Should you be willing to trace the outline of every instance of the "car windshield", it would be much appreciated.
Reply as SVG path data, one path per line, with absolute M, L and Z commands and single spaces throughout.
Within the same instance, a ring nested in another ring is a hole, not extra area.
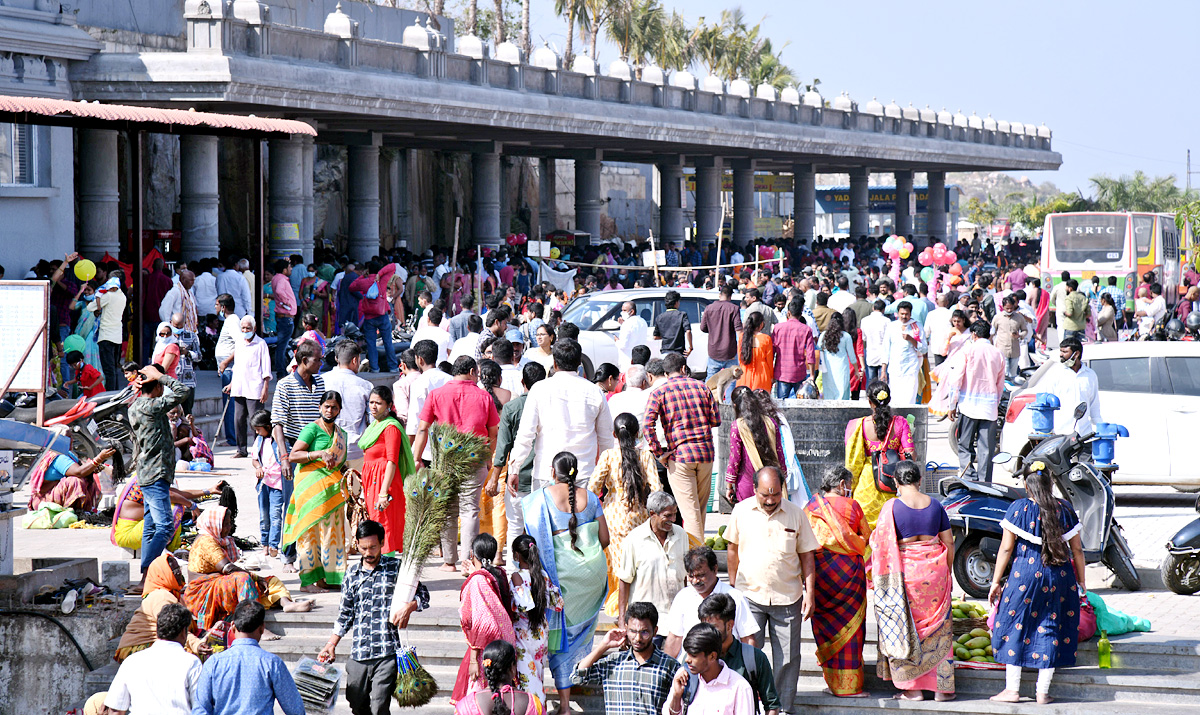
M 604 299 L 588 296 L 573 300 L 567 307 L 563 315 L 563 320 L 575 324 L 582 330 L 589 330 L 595 322 L 621 301 L 610 299 Z

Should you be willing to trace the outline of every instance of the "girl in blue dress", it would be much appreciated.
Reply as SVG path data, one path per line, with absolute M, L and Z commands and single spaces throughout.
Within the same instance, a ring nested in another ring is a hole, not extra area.
M 1079 520 L 1069 503 L 1054 497 L 1051 478 L 1043 461 L 1032 461 L 1025 470 L 1025 487 L 1029 496 L 1011 504 L 1001 524 L 1004 532 L 988 601 L 996 612 L 992 635 L 992 646 L 996 662 L 1006 664 L 1006 689 L 990 699 L 1002 702 L 1018 702 L 1022 667 L 1038 668 L 1036 694 L 1039 705 L 1053 702 L 1048 693 L 1055 667 L 1075 665 L 1081 597 L 1085 594 L 1085 560 L 1081 544 Z M 1000 583 L 1011 559 L 1012 569 L 1006 582 Z

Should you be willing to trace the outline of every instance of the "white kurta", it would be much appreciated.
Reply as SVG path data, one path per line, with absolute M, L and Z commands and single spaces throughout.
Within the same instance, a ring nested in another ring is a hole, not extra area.
M 928 344 L 923 333 L 915 321 L 911 320 L 906 324 L 901 324 L 899 320 L 891 322 L 885 331 L 884 346 L 892 406 L 919 404 L 920 377 L 923 363 L 923 357 L 927 351 Z M 915 345 L 903 336 L 905 332 L 911 332 L 921 336 Z
M 634 315 L 625 319 L 621 324 L 620 330 L 616 341 L 619 353 L 619 368 L 622 372 L 628 369 L 631 363 L 632 349 L 639 345 L 646 345 L 649 341 L 649 330 L 648 325 L 644 319 L 635 313 Z

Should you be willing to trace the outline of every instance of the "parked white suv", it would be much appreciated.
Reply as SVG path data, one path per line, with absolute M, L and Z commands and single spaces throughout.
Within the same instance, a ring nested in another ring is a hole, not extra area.
M 1124 342 L 1083 345 L 1083 361 L 1097 373 L 1101 416 L 1104 421 L 1124 425 L 1131 436 L 1116 440 L 1115 460 L 1119 467 L 1114 476 L 1115 484 L 1165 485 L 1188 491 L 1200 490 L 1200 461 L 1196 455 L 1195 443 L 1200 435 L 1200 342 L 1128 341 Z M 1032 427 L 1031 411 L 1025 408 L 1037 396 L 1039 379 L 1049 367 L 1035 373 L 1026 387 L 1012 397 L 998 449 L 1018 455 Z M 1007 466 L 996 464 L 996 471 L 1007 474 Z M 1063 405 L 1061 409 L 1071 411 L 1075 405 Z
M 573 299 L 564 310 L 563 319 L 580 327 L 579 339 L 584 355 L 584 368 L 589 376 L 594 374 L 595 367 L 606 361 L 618 366 L 618 353 L 615 340 L 620 328 L 618 320 L 623 302 L 632 301 L 638 313 L 650 327 L 649 345 L 653 357 L 661 354 L 661 339 L 653 338 L 654 319 L 666 310 L 664 299 L 668 290 L 676 290 L 680 295 L 679 309 L 686 313 L 691 324 L 693 350 L 688 358 L 688 366 L 692 372 L 704 373 L 707 369 L 708 350 L 707 341 L 708 335 L 699 329 L 702 312 L 707 305 L 719 299 L 719 291 L 699 289 L 671 289 L 666 287 L 592 292 Z M 734 295 L 734 302 L 740 302 L 740 295 Z

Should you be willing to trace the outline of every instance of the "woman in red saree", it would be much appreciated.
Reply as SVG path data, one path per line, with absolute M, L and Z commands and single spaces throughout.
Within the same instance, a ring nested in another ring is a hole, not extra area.
M 935 691 L 935 700 L 944 701 L 954 699 L 953 633 L 950 612 L 953 545 L 948 518 L 940 503 L 919 491 L 921 472 L 911 461 L 897 462 L 894 474 L 898 490 L 897 497 L 884 504 L 870 540 L 876 613 L 879 624 L 879 658 L 876 671 L 881 678 L 892 681 L 901 692 L 896 699 L 924 700 L 923 690 Z
M 866 588 L 867 579 L 864 561 L 871 530 L 862 509 L 851 496 L 852 473 L 840 465 L 831 469 L 824 479 L 820 492 L 814 495 L 805 508 L 820 547 L 815 556 L 817 575 L 813 617 L 811 621 L 817 648 L 817 657 L 830 693 L 840 697 L 864 697 L 863 647 L 865 642 Z
M 471 554 L 465 563 L 473 570 L 460 590 L 460 622 L 469 647 L 460 665 L 450 703 L 455 704 L 467 696 L 486 688 L 481 653 L 488 644 L 498 639 L 515 644 L 516 638 L 514 626 L 515 617 L 508 579 L 501 570 L 492 564 L 498 553 L 498 543 L 491 534 L 481 533 L 472 542 Z

